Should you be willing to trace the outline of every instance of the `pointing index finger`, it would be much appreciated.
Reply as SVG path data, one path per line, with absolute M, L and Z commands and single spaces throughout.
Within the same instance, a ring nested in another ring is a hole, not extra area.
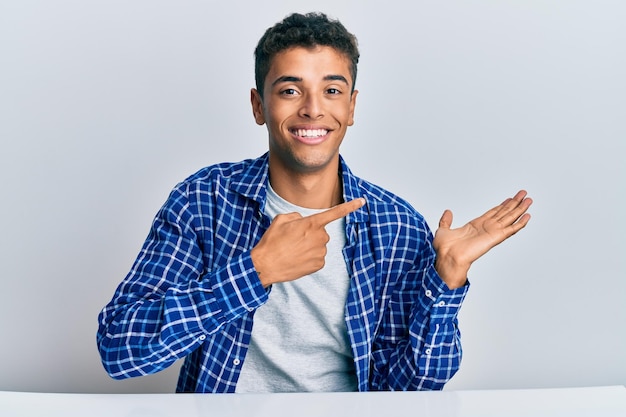
M 365 198 L 358 198 L 356 199 L 342 203 L 327 210 L 326 211 L 309 216 L 310 219 L 315 221 L 315 223 L 321 226 L 324 226 L 333 221 L 344 217 L 362 207 L 365 203 Z

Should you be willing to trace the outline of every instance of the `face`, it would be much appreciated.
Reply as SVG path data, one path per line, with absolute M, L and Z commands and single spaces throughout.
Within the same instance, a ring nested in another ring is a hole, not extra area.
M 266 123 L 269 135 L 270 167 L 273 173 L 294 174 L 304 174 L 320 172 L 324 170 L 337 170 L 340 145 L 344 137 L 348 126 L 352 126 L 357 90 L 351 93 L 352 83 L 349 60 L 341 53 L 330 47 L 324 46 L 311 49 L 296 47 L 281 52 L 273 58 L 265 83 L 263 100 L 257 90 L 253 89 L 251 98 L 254 117 L 259 126 Z

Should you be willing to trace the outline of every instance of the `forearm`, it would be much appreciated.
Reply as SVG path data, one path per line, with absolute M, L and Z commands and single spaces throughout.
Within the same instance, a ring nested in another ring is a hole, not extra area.
M 459 369 L 462 353 L 457 317 L 460 308 L 468 289 L 468 285 L 454 290 L 449 290 L 432 268 L 425 276 L 416 295 L 417 299 L 412 308 L 405 337 L 392 343 L 384 343 L 380 345 L 388 348 L 373 352 L 377 368 L 378 379 L 373 379 L 373 389 L 386 390 L 441 390 L 445 384 Z
M 152 287 L 152 291 L 140 293 L 130 289 L 149 288 L 143 283 L 151 281 L 132 275 L 118 289 L 113 299 L 102 312 L 99 318 L 98 345 L 104 367 L 112 377 L 118 379 L 158 372 L 196 349 L 207 336 L 217 331 L 221 326 L 242 316 L 265 302 L 267 295 L 254 271 L 249 253 L 245 253 L 224 267 L 199 279 L 190 279 L 182 283 L 170 283 Z

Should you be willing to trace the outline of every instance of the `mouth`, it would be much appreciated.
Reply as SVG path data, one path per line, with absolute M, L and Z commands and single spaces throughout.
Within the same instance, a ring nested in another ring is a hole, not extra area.
M 299 141 L 303 143 L 311 145 L 321 143 L 328 135 L 330 131 L 327 129 L 320 128 L 318 129 L 308 129 L 298 128 L 296 129 L 290 129 L 290 133 Z
M 293 135 L 304 138 L 314 138 L 323 137 L 327 135 L 329 131 L 326 129 L 294 129 L 290 131 Z

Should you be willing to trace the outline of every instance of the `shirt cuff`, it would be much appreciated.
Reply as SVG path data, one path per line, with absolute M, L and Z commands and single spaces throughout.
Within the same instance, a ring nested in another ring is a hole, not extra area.
M 470 285 L 469 280 L 461 287 L 451 290 L 440 277 L 432 265 L 426 275 L 423 285 L 424 294 L 431 305 L 430 310 L 430 320 L 431 324 L 439 324 L 456 320 L 463 302 L 469 290 Z
M 216 273 L 213 278 L 213 289 L 218 303 L 226 320 L 230 321 L 255 310 L 257 308 L 266 302 L 268 297 L 268 291 L 262 286 L 249 253 L 247 252 Z

